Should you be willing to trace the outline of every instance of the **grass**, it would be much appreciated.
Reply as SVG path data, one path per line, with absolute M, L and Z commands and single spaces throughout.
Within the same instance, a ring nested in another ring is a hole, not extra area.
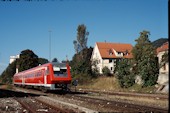
M 133 86 L 126 89 L 128 91 L 132 92 L 145 93 L 154 93 L 156 91 L 156 87 L 155 86 L 143 87 L 140 85 L 137 84 L 133 85 Z
M 10 84 L 6 84 L 0 83 L 0 88 L 5 89 L 12 89 L 14 87 Z
M 100 77 L 96 78 L 98 79 L 93 79 L 89 82 L 88 80 L 88 84 L 80 85 L 77 86 L 80 88 L 94 89 L 104 91 L 117 91 L 128 92 L 132 92 L 147 93 L 154 93 L 156 90 L 155 86 L 147 87 L 144 88 L 140 85 L 136 84 L 128 88 L 121 88 L 119 84 L 117 79 L 115 77 L 111 77 L 102 76 Z
M 101 76 L 96 79 L 93 79 L 87 83 L 83 85 L 78 85 L 77 89 L 85 89 L 98 90 L 103 91 L 120 92 L 129 92 L 146 93 L 155 93 L 156 89 L 156 87 L 155 86 L 147 87 L 143 87 L 140 85 L 136 84 L 128 88 L 121 88 L 119 84 L 117 79 L 115 77 L 111 77 Z M 139 97 L 120 96 L 112 95 L 106 95 L 108 99 L 114 99 L 118 101 L 123 101 L 131 103 L 138 103 L 138 104 L 154 106 L 155 107 L 168 108 L 169 102 L 169 100 L 162 100 L 153 98 Z M 99 96 L 100 98 L 105 97 L 104 94 L 98 93 L 100 94 L 90 93 L 89 96 Z

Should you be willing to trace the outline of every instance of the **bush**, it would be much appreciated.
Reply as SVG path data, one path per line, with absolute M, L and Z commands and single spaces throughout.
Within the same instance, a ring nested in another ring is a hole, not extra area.
M 86 85 L 90 83 L 91 83 L 91 81 L 92 77 L 88 75 L 82 74 L 77 74 L 79 75 L 75 75 L 72 81 L 77 80 L 78 81 L 78 85 L 84 85 L 85 84 Z
M 107 76 L 111 76 L 111 74 L 109 68 L 105 66 L 102 70 L 102 73 Z
M 134 74 L 130 71 L 131 67 L 132 64 L 131 64 L 130 60 L 126 59 L 122 59 L 117 63 L 116 68 L 116 70 L 115 70 L 117 74 L 116 75 L 117 78 L 119 82 L 119 84 L 123 89 L 123 87 L 126 88 L 130 87 L 130 86 L 134 85 L 135 81 Z

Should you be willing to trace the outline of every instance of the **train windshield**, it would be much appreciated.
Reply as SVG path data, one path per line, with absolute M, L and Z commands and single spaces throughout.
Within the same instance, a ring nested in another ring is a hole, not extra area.
M 65 63 L 57 63 L 53 64 L 54 75 L 57 77 L 63 77 L 67 76 L 67 68 Z

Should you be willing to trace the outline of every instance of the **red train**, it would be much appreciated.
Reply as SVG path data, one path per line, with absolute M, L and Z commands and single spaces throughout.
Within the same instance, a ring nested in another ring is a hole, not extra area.
M 15 86 L 19 86 L 35 88 L 39 88 L 44 91 L 51 90 L 64 89 L 64 90 L 68 89 L 67 85 L 71 83 L 71 79 L 70 66 L 66 63 L 47 63 L 28 70 L 23 71 L 15 74 L 13 78 L 13 83 Z

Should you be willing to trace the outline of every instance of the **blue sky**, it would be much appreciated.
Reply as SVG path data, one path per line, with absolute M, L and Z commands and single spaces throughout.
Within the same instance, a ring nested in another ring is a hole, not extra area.
M 15 1 L 10 2 L 8 1 L 0 1 L 0 74 L 8 65 L 10 56 L 20 54 L 21 51 L 27 49 L 33 50 L 34 53 L 40 57 L 43 58 L 49 59 L 49 39 L 50 35 L 49 30 L 51 30 L 51 59 L 56 58 L 60 61 L 65 60 L 67 55 L 70 61 L 75 53 L 74 49 L 73 40 L 76 40 L 77 33 L 77 29 L 78 25 L 83 24 L 87 27 L 87 31 L 89 31 L 88 42 L 87 41 L 88 47 L 94 47 L 95 42 L 104 42 L 129 43 L 135 46 L 136 42 L 134 40 L 138 38 L 141 31 L 146 30 L 150 31 L 150 35 L 149 39 L 152 41 L 156 40 L 160 38 L 168 38 L 168 0 L 55 0 L 43 1 L 39 2 L 35 0 L 31 2 L 25 1 L 20 0 L 19 2 Z

